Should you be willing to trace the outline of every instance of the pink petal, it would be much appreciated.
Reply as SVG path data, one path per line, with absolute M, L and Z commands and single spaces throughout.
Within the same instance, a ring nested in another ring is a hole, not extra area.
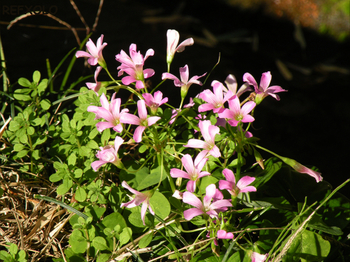
M 265 92 L 269 86 L 272 78 L 270 71 L 263 73 L 260 81 L 260 86 L 263 90 Z
M 245 176 L 243 177 L 238 181 L 236 185 L 240 190 L 242 193 L 244 188 L 245 188 L 254 181 L 255 181 L 255 177 Z M 255 190 L 253 191 L 256 191 L 256 188 L 254 187 Z M 247 192 L 249 191 L 244 191 Z
M 144 71 L 143 69 L 144 78 L 146 79 L 152 77 L 155 73 L 156 72 L 152 69 L 145 69 Z
M 174 85 L 178 87 L 181 87 L 182 85 L 182 83 L 177 77 L 170 73 L 163 73 L 162 76 L 162 80 L 166 79 L 170 79 L 174 81 Z
M 184 166 L 186 171 L 190 174 L 194 171 L 194 167 L 192 158 L 189 154 L 185 154 L 182 158 L 181 160 L 183 165 Z
M 203 141 L 198 139 L 191 139 L 186 143 L 188 144 L 184 145 L 185 147 L 196 148 L 205 148 L 206 144 L 207 143 Z
M 136 143 L 138 143 L 142 141 L 142 135 L 146 127 L 142 126 L 138 126 L 135 130 L 134 132 L 133 139 L 134 139 Z
M 181 52 L 184 51 L 185 47 L 188 46 L 193 45 L 194 43 L 194 42 L 193 38 L 189 38 L 180 43 L 178 47 L 176 49 L 177 52 Z
M 144 202 L 142 203 L 141 212 L 141 218 L 143 222 L 143 225 L 145 225 L 145 217 L 148 205 L 146 205 L 148 204 Z
M 245 115 L 249 114 L 254 108 L 256 105 L 256 103 L 252 101 L 248 101 L 250 102 L 245 103 L 242 108 L 241 111 L 242 114 Z
M 189 78 L 189 72 L 188 65 L 183 66 L 185 67 L 180 67 L 180 74 L 181 82 L 183 83 L 187 83 Z
M 205 207 L 208 207 L 209 206 L 211 201 L 216 193 L 216 188 L 215 184 L 211 184 L 206 187 L 206 195 L 204 196 L 203 203 Z
M 88 58 L 92 57 L 91 54 L 88 53 L 84 51 L 77 51 L 75 55 L 77 58 L 84 57 L 90 57 Z
M 213 157 L 217 157 L 217 158 L 221 156 L 221 154 L 219 148 L 215 145 L 209 152 Z
M 189 221 L 190 220 L 194 217 L 200 215 L 204 213 L 203 211 L 197 208 L 191 208 L 189 209 L 184 211 L 184 218 Z
M 243 81 L 249 83 L 249 85 L 253 85 L 255 89 L 256 92 L 258 90 L 258 86 L 256 81 L 254 77 L 249 73 L 245 73 L 243 76 Z
M 201 112 L 199 113 L 209 111 L 215 109 L 214 105 L 209 103 L 207 104 L 203 104 L 198 107 L 198 112 Z
M 223 172 L 224 175 L 227 181 L 228 181 L 235 184 L 236 182 L 234 174 L 231 170 L 227 169 L 224 169 Z
M 102 131 L 109 128 L 113 128 L 115 126 L 110 122 L 100 122 L 96 124 L 96 127 L 99 132 L 103 132 Z
M 120 116 L 120 122 L 123 123 L 135 125 L 140 125 L 140 121 L 139 117 L 136 116 L 132 114 L 128 113 L 125 113 Z
M 196 181 L 191 180 L 190 179 L 187 183 L 186 187 L 187 191 L 192 193 L 195 192 L 196 188 Z
M 124 85 L 128 85 L 136 81 L 135 77 L 130 76 L 126 76 L 122 78 L 122 82 Z
M 146 120 L 148 121 L 148 126 L 150 126 L 154 124 L 159 120 L 162 118 L 160 117 L 152 116 L 154 117 L 150 117 Z
M 108 162 L 104 161 L 96 160 L 98 161 L 94 161 L 92 164 L 91 162 L 91 166 L 95 172 L 103 165 L 107 163 Z
M 120 147 L 123 143 L 124 141 L 121 137 L 117 136 L 116 137 L 114 142 L 115 152 L 119 152 L 118 151 Z
M 190 179 L 190 178 L 189 174 L 182 170 L 176 168 L 172 168 L 170 171 L 170 173 L 171 177 L 176 178 L 180 177 L 188 179 Z
M 224 230 L 218 230 L 217 234 L 217 238 L 220 239 L 233 239 L 234 235 L 233 237 L 233 233 L 229 232 L 227 232 Z
M 140 120 L 144 120 L 147 119 L 147 111 L 146 107 L 145 102 L 144 100 L 140 100 L 137 102 L 138 112 L 138 113 Z
M 139 195 L 143 193 L 139 193 L 141 192 L 134 190 L 136 189 L 131 188 L 126 181 L 123 181 L 121 185 L 123 185 L 121 186 L 127 189 L 132 193 L 136 195 Z
M 145 88 L 144 82 L 140 80 L 137 80 L 136 83 L 135 87 L 138 89 L 142 89 Z
M 264 262 L 266 259 L 268 255 L 269 254 L 262 255 L 256 252 L 253 252 L 251 256 L 252 262 Z
M 211 209 L 215 209 L 213 210 L 220 209 L 226 207 L 232 207 L 232 202 L 231 204 L 230 200 L 224 199 L 222 200 L 218 200 L 214 202 L 210 205 Z
M 227 181 L 223 180 L 220 180 L 219 183 L 219 189 L 222 190 L 226 190 L 231 191 L 233 190 L 233 186 L 232 182 Z
M 199 199 L 199 198 L 194 195 L 193 193 L 186 191 L 185 193 L 184 191 L 183 198 L 183 202 L 191 205 L 201 210 L 203 208 L 203 204 L 202 203 Z

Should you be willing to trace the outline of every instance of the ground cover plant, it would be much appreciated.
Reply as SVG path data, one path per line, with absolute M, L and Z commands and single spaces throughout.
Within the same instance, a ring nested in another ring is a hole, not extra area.
M 117 70 L 107 64 L 103 56 L 103 50 L 108 47 L 101 34 L 95 42 L 88 36 L 80 45 L 79 50 L 72 49 L 52 71 L 44 72 L 34 71 L 31 79 L 19 78 L 16 88 L 7 89 L 5 65 L 3 68 L 3 94 L 8 100 L 3 106 L 3 118 L 1 160 L 1 240 L 0 261 L 38 261 L 50 258 L 54 261 L 303 261 L 347 261 L 350 255 L 349 244 L 350 201 L 338 192 L 349 180 L 335 188 L 325 181 L 316 167 L 307 167 L 296 161 L 261 146 L 251 127 L 255 120 L 254 113 L 261 103 L 269 103 L 270 99 L 280 100 L 279 93 L 288 91 L 274 83 L 271 73 L 267 70 L 257 77 L 247 73 L 237 78 L 231 74 L 225 79 L 211 79 L 211 72 L 216 65 L 199 75 L 192 76 L 188 65 L 172 69 L 173 60 L 194 48 L 194 40 L 190 38 L 181 41 L 177 30 L 169 29 L 166 36 L 166 72 L 162 72 L 161 79 L 153 79 L 152 58 L 157 50 L 139 51 L 135 43 L 130 44 L 129 50 L 116 50 Z M 81 77 L 67 87 L 67 79 L 77 59 L 84 59 L 95 69 L 94 82 L 86 82 L 89 77 Z M 181 97 L 180 103 L 176 104 L 162 93 L 166 89 L 171 89 Z M 111 78 L 107 81 L 99 81 L 99 74 L 103 69 Z M 62 82 L 57 84 L 55 77 L 58 71 L 66 72 Z M 200 90 L 196 96 L 188 97 L 189 88 Z M 70 59 L 69 68 L 62 69 L 63 62 Z M 268 160 L 262 157 L 261 152 L 270 153 Z M 159 84 L 150 85 L 148 79 Z M 82 83 L 86 85 L 77 90 Z

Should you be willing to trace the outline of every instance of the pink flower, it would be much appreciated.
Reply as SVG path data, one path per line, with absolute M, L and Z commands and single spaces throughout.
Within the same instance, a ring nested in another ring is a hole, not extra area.
M 254 77 L 250 74 L 246 72 L 243 76 L 243 81 L 248 83 L 250 85 L 254 86 L 256 96 L 255 100 L 256 104 L 260 104 L 263 99 L 267 96 L 269 95 L 273 97 L 277 100 L 279 101 L 280 99 L 278 95 L 276 95 L 276 93 L 283 92 L 287 92 L 287 90 L 285 90 L 279 86 L 271 86 L 269 87 L 272 77 L 270 71 L 263 73 L 260 82 L 259 87 Z
M 172 111 L 172 115 L 170 120 L 169 123 L 170 125 L 174 123 L 175 120 L 177 115 L 178 115 L 178 109 L 173 109 Z
M 163 95 L 161 91 L 156 91 L 153 97 L 151 93 L 146 93 L 142 94 L 143 97 L 147 106 L 150 107 L 152 114 L 155 114 L 157 111 L 158 107 L 167 102 L 168 102 L 168 98 L 167 97 L 163 99 Z
M 321 173 L 315 171 L 309 168 L 308 168 L 294 160 L 286 157 L 280 157 L 283 161 L 297 171 L 297 172 L 307 174 L 314 178 L 315 178 L 316 182 L 319 182 L 323 180 Z
M 175 54 L 175 52 L 180 52 L 184 51 L 185 47 L 188 46 L 195 44 L 193 38 L 189 38 L 185 40 L 179 45 L 178 46 L 179 38 L 179 33 L 175 30 L 170 29 L 168 30 L 167 31 L 167 62 L 169 65 L 172 61 Z
M 107 163 L 111 163 L 115 165 L 119 168 L 121 168 L 122 164 L 117 154 L 120 147 L 123 143 L 124 141 L 121 137 L 117 136 L 116 137 L 114 143 L 114 148 L 112 145 L 108 145 L 104 147 L 100 147 L 100 151 L 97 152 L 96 157 L 100 160 L 92 162 L 91 166 L 95 172 L 103 165 Z
M 237 95 L 238 97 L 245 92 L 248 91 L 252 90 L 247 83 L 243 84 L 237 92 L 237 82 L 235 77 L 231 74 L 229 74 L 226 79 L 225 82 L 227 89 L 221 82 L 214 80 L 212 83 L 212 85 L 222 85 L 222 88 L 225 93 L 226 93 L 229 91 L 231 91 L 233 95 Z
M 145 102 L 144 100 L 139 100 L 137 103 L 138 113 L 139 117 L 129 113 L 124 113 L 126 114 L 121 115 L 120 120 L 121 123 L 131 124 L 134 125 L 138 125 L 138 126 L 135 130 L 133 137 L 133 138 L 137 144 L 138 143 L 142 141 L 142 135 L 146 127 L 150 126 L 156 123 L 160 118 L 160 117 L 153 116 L 151 117 L 147 117 L 147 111 L 146 107 Z
M 102 68 L 101 66 L 98 66 L 95 71 L 94 75 L 95 83 L 93 83 L 87 82 L 86 84 L 88 88 L 94 91 L 98 96 L 97 92 L 100 90 L 101 86 L 101 82 L 99 82 L 98 83 L 97 78 Z
M 141 53 L 136 51 L 136 44 L 131 44 L 129 48 L 130 57 L 122 49 L 120 54 L 116 55 L 116 60 L 122 64 L 116 69 L 120 70 L 117 75 L 120 76 L 125 72 L 129 75 L 122 78 L 122 82 L 124 85 L 128 85 L 131 83 L 136 82 L 136 88 L 141 89 L 145 87 L 144 80 L 154 75 L 154 69 L 143 69 L 144 63 L 147 58 L 154 55 L 154 49 L 147 49 L 145 59 Z
M 116 92 L 112 96 L 110 104 L 109 104 L 105 94 L 102 94 L 100 98 L 100 102 L 102 106 L 102 107 L 93 106 L 89 106 L 87 109 L 88 112 L 92 112 L 96 114 L 95 120 L 96 119 L 104 118 L 107 122 L 100 122 L 96 124 L 97 130 L 100 132 L 108 128 L 113 128 L 113 130 L 119 133 L 121 133 L 123 129 L 123 127 L 120 121 L 120 119 L 122 115 L 127 113 L 129 109 L 124 109 L 120 111 L 121 102 L 120 98 L 115 99 Z
M 220 239 L 233 239 L 234 235 L 233 237 L 233 233 L 229 232 L 227 232 L 224 230 L 218 230 L 217 233 L 217 238 Z
M 216 126 L 210 124 L 212 123 L 208 120 L 204 120 L 206 121 L 199 121 L 199 127 L 203 137 L 205 141 L 204 141 L 197 139 L 190 139 L 186 145 L 185 146 L 185 147 L 196 148 L 201 148 L 205 149 L 200 153 L 202 153 L 204 157 L 208 154 L 209 154 L 215 157 L 220 157 L 221 155 L 219 149 L 215 144 L 215 135 L 219 133 L 220 129 Z
M 103 34 L 98 38 L 96 46 L 90 38 L 86 45 L 88 52 L 82 51 L 77 51 L 76 53 L 76 57 L 78 58 L 82 57 L 86 57 L 88 58 L 88 62 L 89 64 L 94 66 L 94 65 L 98 64 L 104 68 L 106 67 L 106 64 L 104 59 L 102 55 L 102 52 L 103 48 L 108 44 L 106 43 L 102 44 L 104 35 Z
M 122 183 L 122 187 L 127 188 L 131 193 L 135 194 L 135 198 L 130 201 L 126 203 L 122 203 L 121 206 L 122 207 L 132 208 L 140 205 L 141 204 L 142 204 L 141 211 L 141 218 L 143 222 L 143 225 L 145 225 L 145 217 L 147 209 L 148 208 L 150 213 L 153 215 L 155 215 L 155 214 L 151 207 L 149 203 L 149 200 L 152 196 L 151 192 L 146 192 L 142 193 L 130 187 L 127 183 L 128 182 L 123 181 Z
M 223 210 L 227 210 L 227 207 L 231 207 L 232 205 L 230 201 L 225 199 L 217 200 L 212 202 L 213 198 L 216 193 L 216 188 L 215 184 L 210 184 L 206 189 L 206 194 L 204 197 L 203 202 L 197 197 L 193 193 L 186 191 L 183 195 L 183 202 L 191 205 L 195 207 L 184 211 L 184 216 L 186 220 L 190 220 L 194 217 L 199 215 L 206 214 L 210 216 L 210 217 L 214 217 L 218 218 L 218 209 Z
M 183 193 L 178 190 L 175 190 L 172 196 L 177 199 L 182 200 L 183 198 Z
M 187 154 L 183 156 L 181 160 L 184 167 L 187 172 L 184 171 L 176 168 L 171 168 L 170 173 L 171 177 L 176 178 L 180 177 L 184 178 L 189 179 L 189 180 L 186 187 L 189 192 L 195 192 L 196 186 L 197 181 L 202 177 L 210 175 L 210 173 L 205 171 L 201 171 L 203 168 L 205 164 L 208 159 L 207 158 L 199 157 L 197 156 L 194 162 L 194 164 L 192 158 L 189 154 Z
M 224 111 L 224 103 L 228 100 L 233 96 L 233 92 L 229 91 L 224 96 L 223 91 L 223 86 L 220 82 L 216 81 L 212 81 L 212 85 L 214 93 L 211 90 L 207 89 L 202 92 L 199 94 L 199 98 L 200 98 L 207 102 L 206 104 L 203 104 L 198 107 L 198 112 L 203 112 L 211 110 L 215 113 L 220 113 Z
M 202 84 L 198 79 L 207 74 L 205 73 L 200 76 L 193 76 L 190 80 L 189 77 L 189 72 L 188 65 L 183 66 L 185 67 L 180 67 L 180 76 L 181 80 L 177 78 L 177 77 L 170 73 L 163 73 L 162 76 L 162 80 L 166 79 L 170 79 L 174 81 L 174 85 L 178 87 L 181 87 L 181 96 L 183 99 L 186 95 L 190 86 L 193 84 L 195 84 L 202 85 Z
M 190 97 L 189 101 L 190 99 L 189 103 L 183 106 L 185 108 L 190 108 L 194 106 L 195 104 L 192 97 Z
M 245 176 L 240 179 L 236 185 L 236 182 L 235 177 L 233 172 L 232 171 L 228 169 L 224 169 L 223 171 L 224 177 L 225 175 L 226 180 L 220 180 L 219 182 L 219 186 L 220 190 L 222 190 L 226 189 L 232 196 L 236 196 L 240 193 L 251 192 L 255 192 L 256 188 L 253 186 L 247 186 L 252 183 L 255 179 L 254 177 Z
M 250 101 L 245 103 L 241 109 L 240 102 L 236 94 L 233 98 L 228 101 L 230 109 L 225 109 L 223 112 L 219 113 L 219 117 L 229 119 L 228 122 L 231 126 L 236 126 L 241 122 L 245 123 L 254 121 L 254 117 L 248 114 L 253 110 L 253 109 L 256 105 L 254 102 Z
M 253 252 L 251 256 L 252 262 L 264 262 L 266 259 L 268 255 L 268 254 L 263 255 L 256 252 Z

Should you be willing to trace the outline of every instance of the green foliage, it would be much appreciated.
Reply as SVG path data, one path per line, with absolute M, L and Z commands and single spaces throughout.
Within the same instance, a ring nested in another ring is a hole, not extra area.
M 193 174 L 198 166 L 193 167 L 183 161 L 183 156 L 189 153 L 194 161 L 200 150 L 185 146 L 190 139 L 206 140 L 199 127 L 201 119 L 206 117 L 212 125 L 216 124 L 218 115 L 210 111 L 198 116 L 198 107 L 204 103 L 200 98 L 194 98 L 194 106 L 181 109 L 183 100 L 175 118 L 171 107 L 148 111 L 150 115 L 161 117 L 156 125 L 146 126 L 140 144 L 134 141 L 134 126 L 124 123 L 122 134 L 108 128 L 100 132 L 96 126 L 102 115 L 86 111 L 89 106 L 101 107 L 101 94 L 111 99 L 110 91 L 129 90 L 133 95 L 120 107 L 130 109 L 131 114 L 134 108 L 141 94 L 132 87 L 122 85 L 120 81 L 114 80 L 103 85 L 97 94 L 83 86 L 78 90 L 53 90 L 53 76 L 41 80 L 41 73 L 35 70 L 31 81 L 24 78 L 17 80 L 20 86 L 10 96 L 14 98 L 13 105 L 16 113 L 3 137 L 9 145 L 3 152 L 5 161 L 21 166 L 19 170 L 25 175 L 36 173 L 55 185 L 55 195 L 63 200 L 41 196 L 35 198 L 51 202 L 72 213 L 69 222 L 71 228 L 68 243 L 64 250 L 65 261 L 109 261 L 117 257 L 125 261 L 130 255 L 142 262 L 155 258 L 183 261 L 251 261 L 251 253 L 268 254 L 268 259 L 280 258 L 284 261 L 322 261 L 330 257 L 338 259 L 343 251 L 340 247 L 349 244 L 350 201 L 325 181 L 316 183 L 314 177 L 296 172 L 288 159 L 267 150 L 258 145 L 258 138 L 248 136 L 246 132 L 250 126 L 243 128 L 243 124 L 220 126 L 220 134 L 215 135 L 215 144 L 221 152 L 221 157 L 209 156 L 201 171 L 210 173 L 196 180 L 196 189 L 191 198 L 199 198 L 194 206 L 180 199 L 187 190 L 188 179 L 184 177 L 175 178 L 171 174 L 174 169 Z M 214 184 L 218 189 L 222 181 L 227 182 L 223 172 L 224 168 L 233 171 L 236 181 L 234 191 L 222 190 L 215 195 L 215 201 L 229 201 L 234 207 L 215 209 L 218 215 L 209 212 L 206 196 L 207 187 Z M 6 251 L 0 250 L 0 259 L 7 261 L 26 261 L 26 253 L 12 243 Z M 96 161 L 103 150 L 114 150 L 116 136 L 124 140 L 117 153 L 108 151 L 103 165 L 96 168 Z M 240 192 L 239 179 L 247 176 L 254 179 L 251 185 L 257 189 L 247 193 Z M 234 233 L 234 239 L 218 239 L 218 230 Z M 184 212 L 197 207 L 198 216 L 187 221 Z M 264 161 L 259 150 L 270 152 L 274 156 Z M 83 80 L 79 79 L 71 85 L 72 88 Z M 102 104 L 105 110 L 113 105 Z M 52 92 L 48 92 L 47 86 L 52 87 Z M 178 198 L 172 196 L 178 190 Z M 132 189 L 126 187 L 123 182 L 128 184 Z M 61 66 L 67 55 L 57 67 Z M 0 196 L 4 191 L 0 187 Z M 198 201 L 206 203 L 204 207 Z
M 10 246 L 7 247 L 7 251 L 1 250 L 0 251 L 0 261 L 9 262 L 26 262 L 28 258 L 28 257 L 25 251 L 23 250 L 19 250 L 17 245 L 13 243 L 6 243 Z

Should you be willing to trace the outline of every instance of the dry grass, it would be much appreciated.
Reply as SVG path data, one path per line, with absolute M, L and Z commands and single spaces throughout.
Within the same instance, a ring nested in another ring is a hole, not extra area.
M 72 215 L 58 206 L 45 201 L 40 201 L 33 198 L 33 194 L 41 194 L 52 197 L 56 189 L 51 184 L 44 180 L 36 178 L 31 180 L 28 175 L 5 167 L 0 167 L 0 185 L 4 192 L 0 200 L 0 249 L 3 249 L 11 243 L 17 244 L 19 248 L 25 250 L 29 257 L 29 261 L 37 261 L 46 260 L 51 257 L 53 258 L 64 257 L 63 250 L 67 245 L 71 227 L 65 226 Z

